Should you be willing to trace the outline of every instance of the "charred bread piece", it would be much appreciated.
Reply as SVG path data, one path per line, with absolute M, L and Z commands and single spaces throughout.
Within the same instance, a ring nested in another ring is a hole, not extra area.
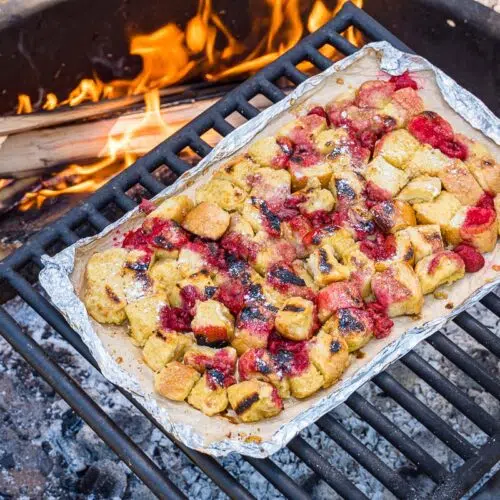
M 172 361 L 155 374 L 154 379 L 154 385 L 156 390 L 161 396 L 174 401 L 184 401 L 200 377 L 200 374 L 193 368 L 177 361 Z
M 212 240 L 218 240 L 225 232 L 229 226 L 230 218 L 229 214 L 215 203 L 207 202 L 202 202 L 194 207 L 186 216 L 182 223 L 183 228 L 200 237 Z
M 122 324 L 126 318 L 125 308 L 127 303 L 124 287 L 123 274 L 124 267 L 128 254 L 127 250 L 120 248 L 112 248 L 102 252 L 96 253 L 89 259 L 86 270 L 86 288 L 84 298 L 85 305 L 90 315 L 97 321 L 101 323 Z
M 381 156 L 376 156 L 369 164 L 365 176 L 367 181 L 371 183 L 383 192 L 387 193 L 387 200 L 391 197 L 395 197 L 407 183 L 409 179 L 408 173 L 394 166 L 388 162 Z
M 423 102 L 417 91 L 410 87 L 406 87 L 395 91 L 392 95 L 391 100 L 381 111 L 382 115 L 390 117 L 395 121 L 396 127 L 404 127 L 412 117 L 424 111 L 425 107 Z
M 405 170 L 407 163 L 419 147 L 420 145 L 419 141 L 412 136 L 406 129 L 399 129 L 390 132 L 382 137 L 376 144 L 374 152 L 374 156 L 382 156 L 387 162 L 400 169 Z
M 369 258 L 366 254 L 359 249 L 359 245 L 357 245 L 344 254 L 343 261 L 350 271 L 350 280 L 356 284 L 359 289 L 363 299 L 367 298 L 371 293 L 371 280 L 375 272 L 375 264 L 373 260 Z
M 410 238 L 406 231 L 402 230 L 394 234 L 390 234 L 385 238 L 378 238 L 373 241 L 365 240 L 360 244 L 360 248 L 368 257 L 373 259 L 376 271 L 381 271 L 395 263 L 403 262 L 413 266 L 414 260 L 414 253 Z
M 245 307 L 238 316 L 233 339 L 231 342 L 232 347 L 234 347 L 240 356 L 248 350 L 254 348 L 265 348 L 268 342 L 268 338 L 274 326 L 274 314 L 261 304 L 253 304 Z
M 429 255 L 420 260 L 415 267 L 415 271 L 420 281 L 423 295 L 431 293 L 438 287 L 444 284 L 450 284 L 464 277 L 465 273 L 465 265 L 462 259 L 457 253 L 450 251 L 442 251 L 435 254 Z
M 239 419 L 243 422 L 255 422 L 263 419 L 272 417 L 280 413 L 283 408 L 283 403 L 275 387 L 268 383 L 256 379 L 252 379 L 230 386 L 227 391 L 229 402 Z
M 464 163 L 457 159 L 449 163 L 439 172 L 439 177 L 442 183 L 444 189 L 455 196 L 462 205 L 475 205 L 482 197 L 485 194 L 479 184 Z
M 308 248 L 305 240 L 306 236 L 313 232 L 313 227 L 309 219 L 302 215 L 298 215 L 287 221 L 286 221 L 281 224 L 283 237 L 286 241 L 292 245 L 298 258 L 305 258 L 308 254 Z
M 369 313 L 363 309 L 349 308 L 344 309 L 340 309 L 322 326 L 321 331 L 333 336 L 336 339 L 340 338 L 345 342 L 349 353 L 359 349 L 368 343 L 373 336 L 374 330 L 373 322 Z
M 312 247 L 311 250 L 316 246 L 330 246 L 335 252 L 336 258 L 341 258 L 349 253 L 354 248 L 356 243 L 350 231 L 344 228 L 335 227 L 331 226 L 315 231 L 306 238 L 306 242 Z
M 160 328 L 160 312 L 163 307 L 168 304 L 166 297 L 164 293 L 144 297 L 127 305 L 125 310 L 130 326 L 129 334 L 134 345 L 141 347 L 145 344 L 149 337 L 155 333 Z
M 397 199 L 411 204 L 431 202 L 441 193 L 441 180 L 437 177 L 431 177 L 426 175 L 422 175 L 414 178 L 403 188 L 397 197 Z
M 413 248 L 415 261 L 416 262 L 427 256 L 444 250 L 444 246 L 439 225 L 435 224 L 430 224 L 428 225 L 422 225 L 408 228 L 406 232 L 409 236 Z
M 217 347 L 221 347 L 230 343 L 234 335 L 234 319 L 229 310 L 225 305 L 215 300 L 199 301 L 196 306 L 196 312 L 191 323 L 191 328 L 199 345 L 205 345 Z
M 297 205 L 302 214 L 311 215 L 320 212 L 331 212 L 335 205 L 335 198 L 330 190 L 321 188 L 321 185 L 318 179 L 315 178 L 310 180 L 307 186 L 303 190 L 297 191 L 292 195 L 291 199 L 295 199 L 299 201 Z
M 443 191 L 433 202 L 418 203 L 414 204 L 413 207 L 416 213 L 416 217 L 419 224 L 437 224 L 443 228 L 452 218 L 458 211 L 462 205 L 455 196 L 445 191 Z
M 365 183 L 362 177 L 355 172 L 349 171 L 343 171 L 339 172 L 335 172 L 330 181 L 329 186 L 330 191 L 336 195 L 338 207 L 345 207 L 357 204 L 362 200 L 362 196 L 365 189 Z
M 411 206 L 407 203 L 399 200 L 386 200 L 375 204 L 370 210 L 373 216 L 373 220 L 384 233 L 394 233 L 408 227 L 416 225 L 416 220 L 415 213 Z
M 233 211 L 239 208 L 246 198 L 247 194 L 244 190 L 226 179 L 215 178 L 196 190 L 196 203 L 208 202 L 219 206 L 226 211 Z
M 186 350 L 183 359 L 184 364 L 191 366 L 199 372 L 203 374 L 206 370 L 215 369 L 227 374 L 233 374 L 236 368 L 237 356 L 236 350 L 231 347 L 225 347 L 220 349 L 216 349 L 206 346 L 193 345 Z
M 207 370 L 200 379 L 196 382 L 189 395 L 187 400 L 190 405 L 201 411 L 208 416 L 212 416 L 222 412 L 227 408 L 228 402 L 226 384 L 229 378 L 216 370 Z M 236 382 L 233 378 L 232 383 Z
M 275 320 L 275 328 L 282 336 L 290 340 L 300 341 L 309 339 L 314 333 L 317 328 L 317 322 L 315 306 L 313 302 L 300 297 L 292 297 L 287 300 L 282 308 L 277 314 Z
M 329 388 L 333 383 L 337 382 L 349 364 L 349 353 L 348 346 L 344 340 L 340 337 L 326 333 L 322 330 L 308 342 L 309 356 L 310 362 L 321 374 L 323 378 L 323 388 Z
M 335 282 L 320 290 L 318 297 L 318 315 L 321 322 L 325 321 L 333 314 L 341 308 L 359 308 L 363 306 L 363 303 L 359 286 L 353 281 L 347 281 Z
M 240 157 L 228 162 L 215 173 L 214 178 L 219 179 L 226 180 L 248 193 L 249 193 L 252 187 L 252 181 L 253 179 L 252 174 L 261 166 L 254 162 L 249 158 L 245 157 Z
M 215 284 L 211 278 L 207 270 L 203 270 L 180 281 L 174 286 L 170 287 L 167 292 L 168 299 L 171 306 L 176 307 L 184 307 L 185 291 L 186 289 L 192 291 L 196 297 L 196 301 L 205 299 L 210 295 L 209 291 L 214 288 Z
M 454 215 L 449 222 L 442 227 L 443 235 L 448 243 L 455 246 L 464 241 L 475 248 L 482 253 L 490 252 L 495 248 L 498 231 L 498 224 L 495 210 L 491 208 L 472 207 L 461 207 Z
M 187 349 L 193 344 L 194 339 L 191 333 L 183 333 L 172 331 L 160 331 L 149 337 L 145 344 L 142 352 L 144 361 L 154 371 L 158 371 L 171 361 L 181 359 Z
M 389 317 L 394 317 L 404 315 L 414 315 L 420 313 L 423 305 L 423 295 L 421 286 L 417 276 L 411 267 L 405 263 L 394 263 L 385 270 L 381 272 L 376 273 L 372 280 L 372 290 L 377 300 L 386 310 Z
M 315 282 L 319 287 L 323 287 L 335 281 L 342 281 L 349 278 L 350 272 L 349 268 L 340 263 L 336 258 L 333 247 L 325 243 L 311 253 L 311 254 L 307 260 L 307 266 Z
M 164 201 L 153 211 L 147 215 L 146 219 L 153 219 L 172 220 L 180 224 L 189 211 L 193 208 L 193 202 L 187 195 L 178 195 Z

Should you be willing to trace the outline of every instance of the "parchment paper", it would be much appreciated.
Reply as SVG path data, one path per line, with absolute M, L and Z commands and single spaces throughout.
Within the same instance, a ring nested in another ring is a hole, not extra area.
M 169 401 L 154 392 L 152 371 L 142 362 L 140 349 L 133 346 L 126 333 L 127 327 L 101 325 L 89 317 L 81 300 L 84 284 L 84 273 L 90 255 L 115 245 L 117 237 L 140 225 L 144 215 L 134 210 L 96 236 L 82 240 L 52 258 L 44 256 L 40 280 L 52 301 L 87 345 L 105 376 L 112 382 L 130 391 L 164 428 L 188 446 L 215 456 L 236 452 L 256 457 L 266 457 L 281 448 L 301 430 L 345 400 L 356 389 L 410 350 L 418 343 L 442 327 L 447 321 L 496 287 L 500 282 L 500 276 L 493 267 L 500 260 L 497 255 L 500 244 L 493 253 L 486 255 L 486 266 L 479 273 L 471 274 L 445 290 L 449 299 L 439 300 L 427 295 L 420 319 L 416 320 L 408 317 L 396 318 L 392 334 L 385 339 L 373 340 L 362 349 L 364 356 L 361 360 L 353 356 L 353 362 L 337 384 L 304 400 L 287 399 L 284 411 L 276 417 L 252 424 L 235 424 L 223 416 L 208 417 L 188 404 Z M 244 152 L 249 143 L 257 137 L 274 133 L 304 107 L 313 104 L 325 104 L 350 88 L 355 88 L 365 81 L 382 76 L 381 70 L 397 75 L 409 69 L 418 82 L 426 108 L 437 112 L 448 120 L 456 131 L 485 143 L 498 159 L 500 150 L 500 122 L 481 102 L 421 57 L 404 54 L 383 41 L 365 47 L 354 55 L 340 61 L 321 74 L 307 80 L 285 99 L 269 108 L 225 138 L 201 163 L 156 197 L 158 203 L 167 197 L 182 192 L 193 197 L 196 187 L 206 182 L 212 172 L 231 156 Z

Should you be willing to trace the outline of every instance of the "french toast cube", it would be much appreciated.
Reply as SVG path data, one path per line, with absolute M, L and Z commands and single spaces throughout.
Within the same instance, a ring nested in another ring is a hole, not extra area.
M 318 305 L 318 316 L 321 322 L 325 321 L 334 313 L 339 309 L 344 308 L 359 308 L 363 306 L 363 303 L 360 290 L 357 284 L 352 281 L 343 281 L 339 282 L 335 282 L 324 288 L 319 292 L 317 301 Z
M 289 172 L 285 170 L 277 170 L 270 168 L 260 168 L 255 171 L 252 177 L 252 188 L 250 193 L 250 197 L 275 203 L 285 200 L 291 193 L 291 177 Z
M 361 108 L 371 108 L 382 109 L 390 102 L 395 90 L 395 86 L 391 82 L 379 80 L 370 80 L 363 83 L 358 89 L 356 95 L 355 104 Z
M 400 192 L 396 198 L 400 200 L 412 204 L 419 203 L 432 202 L 441 192 L 441 180 L 437 177 L 433 177 L 424 175 L 416 177 L 408 182 L 408 183 Z
M 250 192 L 252 185 L 252 174 L 261 166 L 254 162 L 249 158 L 243 156 L 230 161 L 221 167 L 214 175 L 214 179 L 221 179 L 229 181 L 236 186 L 248 193 Z
M 434 292 L 435 289 L 444 284 L 450 284 L 464 277 L 465 273 L 465 265 L 462 259 L 457 253 L 450 251 L 442 251 L 435 254 L 429 255 L 420 260 L 415 267 L 415 272 L 420 281 L 422 291 L 424 295 Z
M 178 195 L 167 199 L 160 204 L 154 211 L 147 215 L 146 219 L 154 219 L 156 218 L 166 220 L 173 220 L 180 224 L 189 211 L 193 208 L 193 202 L 187 195 Z
M 342 128 L 330 128 L 320 132 L 315 139 L 315 144 L 317 151 L 323 155 L 328 155 L 334 151 L 340 154 L 341 150 L 345 149 L 349 139 L 349 135 L 346 129 Z
M 199 410 L 208 416 L 212 416 L 222 412 L 227 408 L 228 404 L 227 390 L 226 387 L 218 385 L 215 378 L 210 376 L 210 371 L 206 371 L 200 379 L 196 383 L 190 393 L 187 400 L 190 405 Z
M 452 164 L 454 160 L 446 156 L 439 150 L 433 148 L 427 144 L 421 144 L 407 163 L 406 171 L 411 178 L 425 175 L 429 176 L 438 177 L 447 165 Z
M 337 203 L 346 206 L 354 205 L 362 200 L 363 193 L 365 188 L 365 183 L 361 175 L 351 171 L 344 171 L 340 172 L 335 172 L 330 180 L 328 188 L 337 200 Z
M 407 183 L 409 179 L 408 173 L 394 166 L 388 162 L 381 156 L 377 156 L 369 163 L 365 176 L 367 181 L 369 181 L 379 188 L 389 193 L 393 197 L 395 197 Z
M 427 256 L 444 250 L 444 246 L 440 228 L 438 224 L 430 224 L 428 225 L 420 225 L 406 229 L 406 232 L 409 236 L 414 252 L 415 263 Z
M 324 117 L 314 114 L 301 116 L 285 124 L 277 133 L 277 137 L 288 137 L 294 142 L 303 142 L 314 141 L 321 132 L 327 129 L 327 123 Z
M 354 282 L 358 287 L 361 293 L 362 298 L 367 298 L 371 293 L 371 280 L 376 270 L 374 261 L 371 259 L 363 252 L 359 248 L 359 244 L 357 244 L 344 254 L 343 258 L 343 262 L 350 270 L 350 280 Z
M 417 220 L 419 224 L 436 224 L 442 227 L 450 222 L 453 216 L 459 211 L 462 206 L 458 199 L 453 195 L 445 191 L 443 191 L 433 202 L 418 203 L 414 204 L 413 207 L 415 211 Z
M 275 319 L 275 328 L 282 336 L 290 340 L 298 341 L 309 339 L 314 333 L 316 325 L 316 315 L 314 303 L 301 297 L 292 297 L 287 299 L 283 307 L 278 312 Z
M 291 177 L 291 182 L 293 190 L 301 189 L 307 186 L 308 182 L 313 179 L 318 179 L 322 187 L 326 188 L 332 176 L 333 171 L 331 166 L 327 161 L 319 161 L 312 165 L 303 165 L 299 162 L 290 162 L 289 169 Z
M 134 345 L 141 347 L 145 344 L 149 337 L 155 333 L 159 329 L 160 323 L 160 312 L 163 307 L 168 304 L 165 294 L 161 293 L 144 297 L 127 305 L 125 309 L 130 326 L 129 334 Z
M 414 315 L 420 313 L 423 305 L 423 295 L 419 279 L 412 268 L 408 264 L 399 262 L 393 264 L 383 271 L 376 273 L 372 280 L 372 290 L 377 300 L 382 306 L 386 308 L 388 317 L 394 317 L 404 315 Z
M 263 419 L 272 417 L 280 413 L 283 408 L 283 403 L 277 392 L 276 388 L 266 382 L 255 379 L 251 379 L 231 386 L 227 389 L 229 402 L 232 408 L 242 422 L 255 422 Z
M 160 290 L 165 291 L 181 280 L 183 276 L 179 270 L 178 263 L 176 259 L 163 258 L 155 261 L 152 265 L 149 271 L 149 275 L 154 281 L 156 287 Z
M 307 267 L 315 282 L 319 287 L 323 287 L 335 281 L 341 281 L 349 278 L 350 272 L 349 268 L 340 263 L 336 258 L 334 250 L 331 246 L 325 243 L 312 252 L 307 260 Z
M 415 213 L 410 204 L 399 200 L 387 200 L 376 203 L 370 210 L 374 221 L 381 230 L 385 233 L 394 233 L 408 227 L 416 225 L 416 220 Z
M 172 307 L 183 307 L 182 289 L 186 287 L 193 287 L 198 295 L 198 296 L 203 298 L 210 295 L 206 293 L 215 287 L 215 284 L 207 270 L 203 270 L 188 277 L 181 280 L 175 285 L 171 287 L 167 290 L 168 301 Z
M 480 200 L 484 193 L 480 186 L 465 164 L 459 160 L 455 160 L 444 167 L 439 174 L 439 177 L 442 183 L 444 189 L 455 196 L 462 205 L 474 205 Z
M 156 390 L 161 396 L 174 401 L 183 401 L 185 400 L 200 377 L 200 374 L 194 369 L 177 361 L 172 361 L 154 375 L 154 385 Z
M 191 333 L 181 333 L 173 331 L 158 331 L 149 337 L 145 344 L 142 352 L 143 358 L 147 365 L 154 371 L 158 371 L 171 361 L 181 359 L 187 349 L 194 343 L 194 339 Z
M 225 232 L 229 226 L 230 218 L 230 214 L 214 203 L 208 202 L 202 202 L 188 212 L 182 223 L 183 228 L 202 238 L 213 240 L 218 240 Z
M 301 191 L 297 191 L 294 195 L 306 199 L 298 205 L 299 209 L 302 214 L 312 214 L 316 212 L 322 212 L 320 211 L 328 212 L 332 211 L 335 205 L 335 197 L 330 190 L 321 188 L 318 179 L 312 179 L 309 185 Z
M 399 129 L 390 132 L 385 135 L 377 142 L 374 153 L 375 156 L 381 156 L 392 165 L 403 170 L 406 168 L 406 164 L 420 146 L 419 141 L 412 136 L 406 129 Z
M 237 318 L 234 336 L 231 345 L 237 352 L 240 356 L 248 350 L 253 349 L 263 348 L 267 347 L 268 339 L 271 332 L 274 326 L 274 317 L 269 310 L 258 304 L 251 304 L 244 307 Z
M 229 229 L 228 227 L 227 234 L 236 233 L 241 235 L 247 237 L 253 238 L 254 234 L 254 231 L 252 226 L 241 214 L 237 213 L 232 213 L 231 215 Z
M 327 388 L 340 379 L 341 376 L 349 364 L 349 352 L 348 347 L 344 339 L 338 336 L 331 335 L 323 331 L 321 331 L 308 342 L 309 358 L 311 363 L 321 374 L 323 378 L 323 388 Z
M 237 353 L 235 349 L 231 347 L 226 347 L 218 349 L 206 346 L 192 345 L 184 354 L 183 360 L 184 364 L 188 365 L 196 369 L 198 372 L 203 373 L 208 369 L 217 369 L 225 373 L 234 373 L 236 367 L 237 357 Z
M 230 343 L 234 335 L 234 319 L 228 308 L 220 302 L 211 299 L 204 301 L 199 301 L 196 305 L 196 312 L 191 323 L 191 328 L 199 345 L 220 346 Z
M 196 190 L 196 203 L 209 202 L 215 204 L 227 211 L 233 211 L 239 208 L 247 197 L 247 193 L 245 191 L 228 180 L 224 179 L 215 178 L 213 179 Z
M 264 167 L 273 168 L 276 160 L 283 152 L 276 140 L 276 138 L 272 136 L 260 138 L 254 141 L 250 146 L 247 153 L 252 161 Z
M 324 378 L 320 371 L 316 367 L 316 366 L 309 361 L 309 365 L 302 371 L 298 374 L 292 375 L 289 378 L 290 388 L 292 396 L 299 399 L 305 398 L 313 394 L 323 387 L 325 383 Z

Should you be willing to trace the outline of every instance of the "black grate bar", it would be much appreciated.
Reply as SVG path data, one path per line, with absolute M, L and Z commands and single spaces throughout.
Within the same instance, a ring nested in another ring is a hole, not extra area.
M 440 485 L 433 491 L 433 498 L 438 498 L 441 500 L 454 500 L 462 497 L 463 492 L 468 490 L 487 472 L 498 462 L 498 458 L 500 454 L 500 435 L 491 437 L 476 456 L 466 462 Z M 491 496 L 486 495 L 485 498 L 498 498 L 498 490 L 497 495 Z
M 329 43 L 345 54 L 350 55 L 357 51 L 357 47 L 351 43 L 345 38 L 341 35 L 335 32 L 330 32 L 327 37 Z
M 315 424 L 333 440 L 338 444 L 369 472 L 375 477 L 390 491 L 399 498 L 412 499 L 417 499 L 417 494 L 415 489 L 411 486 L 398 474 L 389 467 L 376 455 L 366 447 L 354 436 L 345 429 L 331 414 L 326 414 Z
M 101 439 L 105 441 L 117 455 L 157 496 L 164 497 L 182 499 L 186 497 L 154 463 L 104 412 L 61 368 L 47 357 L 40 346 L 28 336 L 22 333 L 20 328 L 1 307 L 0 309 L 0 327 L 3 336 L 15 350 L 20 351 L 25 359 L 87 423 Z
M 322 71 L 330 67 L 332 63 L 330 59 L 319 52 L 316 48 L 309 44 L 306 44 L 305 47 L 306 47 L 307 59 L 318 68 Z
M 235 128 L 222 117 L 218 115 L 217 115 L 214 121 L 214 125 L 213 125 L 216 131 L 223 136 L 230 135 L 228 134 L 235 130 Z
M 207 156 L 211 151 L 212 147 L 207 144 L 204 140 L 194 135 L 193 135 L 190 142 L 190 147 L 201 157 Z
M 438 332 L 431 337 L 426 341 L 447 358 L 496 398 L 500 400 L 500 383 L 489 375 L 472 357 L 452 342 L 444 335 Z
M 395 379 L 389 373 L 383 372 L 373 378 L 373 382 L 393 399 L 402 407 L 456 453 L 464 459 L 472 457 L 476 452 L 476 448 L 472 445 L 463 437 L 448 425 L 435 413 L 413 395 Z
M 312 470 L 319 476 L 339 494 L 344 498 L 348 499 L 363 500 L 367 500 L 367 497 L 355 486 L 349 481 L 333 466 L 302 438 L 299 436 L 291 440 L 287 447 L 296 455 Z
M 285 73 L 286 77 L 296 85 L 298 85 L 307 79 L 308 77 L 306 74 L 297 69 L 294 65 L 289 62 L 287 62 L 285 66 Z
M 497 295 L 493 293 L 490 293 L 481 299 L 481 303 L 496 315 L 500 317 L 500 299 Z
M 100 231 L 109 225 L 110 221 L 104 216 L 99 212 L 98 212 L 96 208 L 91 205 L 86 205 L 85 208 L 88 214 L 88 219 L 94 228 Z
M 456 317 L 453 321 L 461 328 L 481 344 L 498 357 L 500 357 L 500 345 L 499 338 L 486 327 L 467 312 L 463 312 Z
M 490 415 L 477 405 L 456 386 L 453 384 L 416 353 L 410 352 L 401 359 L 403 363 L 446 399 L 482 430 L 490 435 L 494 434 L 500 430 L 500 424 Z
M 311 496 L 289 476 L 284 472 L 270 459 L 258 459 L 250 457 L 242 457 L 251 465 L 263 476 L 277 488 L 287 499 L 296 500 L 310 500 Z
M 124 211 L 124 212 L 128 212 L 134 209 L 137 205 L 135 201 L 123 193 L 119 191 L 116 191 L 114 200 L 118 207 Z
M 262 93 L 268 98 L 275 103 L 285 98 L 286 94 L 274 84 L 265 79 L 259 79 L 259 86 Z
M 256 107 L 249 103 L 241 97 L 238 101 L 238 112 L 244 116 L 247 120 L 249 120 L 257 116 L 260 112 Z
M 140 182 L 153 196 L 157 194 L 165 188 L 165 185 L 159 181 L 149 173 L 143 173 L 140 178 Z
M 447 476 L 447 472 L 440 463 L 439 463 L 391 422 L 371 404 L 358 394 L 354 393 L 346 402 L 349 407 L 380 434 L 390 443 L 398 449 L 416 465 L 421 470 L 427 474 L 434 482 L 439 483 L 443 481 Z
M 63 242 L 68 246 L 69 246 L 76 242 L 80 239 L 78 235 L 77 235 L 72 231 L 68 229 L 61 229 L 59 232 L 60 237 Z

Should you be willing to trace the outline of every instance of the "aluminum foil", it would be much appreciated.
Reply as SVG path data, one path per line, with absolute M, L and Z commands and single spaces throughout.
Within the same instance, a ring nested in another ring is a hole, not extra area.
M 103 373 L 111 382 L 133 393 L 136 398 L 164 428 L 187 446 L 215 456 L 224 456 L 231 452 L 257 457 L 267 457 L 284 446 L 304 428 L 347 399 L 355 390 L 413 348 L 416 344 L 440 329 L 452 318 L 469 307 L 500 284 L 494 265 L 497 251 L 487 256 L 487 272 L 477 278 L 468 275 L 449 296 L 460 299 L 446 308 L 436 300 L 424 306 L 424 311 L 429 309 L 431 319 L 415 326 L 415 322 L 408 318 L 397 318 L 398 335 L 356 367 L 334 386 L 300 402 L 287 400 L 284 412 L 278 417 L 253 424 L 244 424 L 245 432 L 232 432 L 218 435 L 210 434 L 210 425 L 223 417 L 193 417 L 192 412 L 180 418 L 179 407 L 160 402 L 152 387 L 148 387 L 116 359 L 116 353 L 107 349 L 97 331 L 98 326 L 89 317 L 71 278 L 79 264 L 75 256 L 89 245 L 96 244 L 123 224 L 139 226 L 142 215 L 135 209 L 97 235 L 80 241 L 53 257 L 42 256 L 44 267 L 40 274 L 40 282 L 52 301 L 89 348 Z M 437 83 L 436 91 L 449 107 L 448 113 L 456 113 L 477 131 L 476 138 L 496 147 L 500 144 L 500 121 L 483 103 L 422 57 L 403 53 L 384 41 L 368 45 L 354 54 L 338 62 L 322 73 L 308 79 L 283 100 L 272 106 L 225 138 L 193 169 L 185 174 L 154 199 L 161 200 L 190 186 L 213 169 L 220 162 L 232 156 L 246 146 L 266 127 L 275 120 L 297 108 L 305 98 L 313 100 L 317 91 L 327 92 L 325 84 L 333 81 L 332 77 L 345 74 L 363 58 L 371 57 L 377 60 L 379 70 L 392 74 L 400 74 L 409 69 L 418 81 L 419 73 L 429 75 Z M 226 421 L 226 427 L 234 426 Z

